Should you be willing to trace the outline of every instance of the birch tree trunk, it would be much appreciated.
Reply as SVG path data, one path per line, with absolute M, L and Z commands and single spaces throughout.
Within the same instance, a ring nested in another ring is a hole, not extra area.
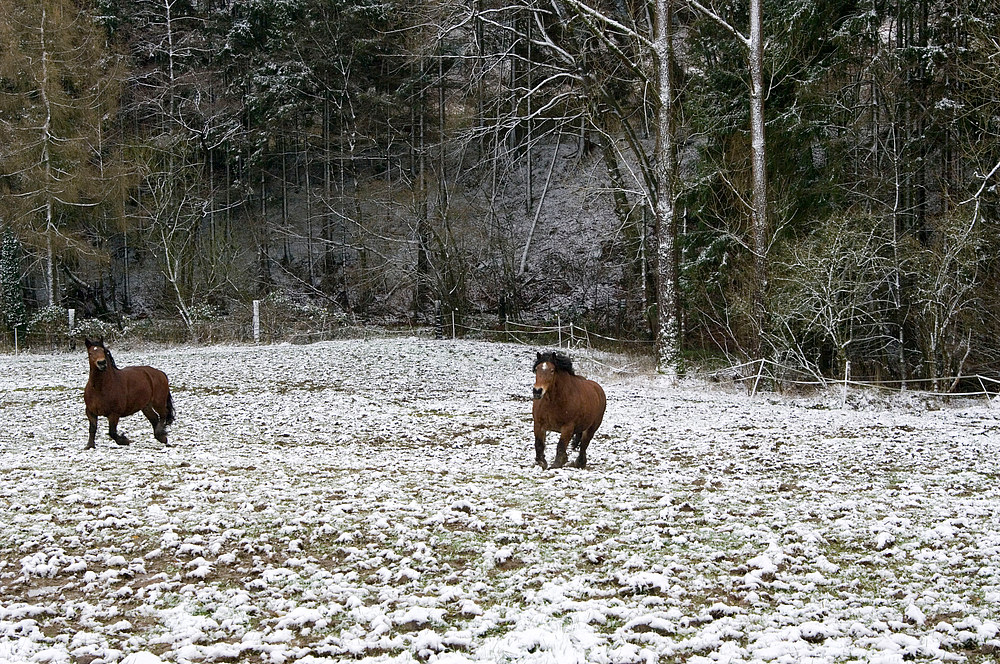
M 752 337 L 750 350 L 754 358 L 762 357 L 762 337 L 766 321 L 766 296 L 768 285 L 767 257 L 769 232 L 768 221 L 765 126 L 764 111 L 762 8 L 762 0 L 750 0 L 749 67 L 751 92 L 750 99 L 753 192 L 752 197 L 752 220 L 754 267 L 751 298 L 752 316 Z
M 52 123 L 52 110 L 47 91 L 49 84 L 48 62 L 49 56 L 46 40 L 46 8 L 43 2 L 41 6 L 40 39 L 41 82 L 38 89 L 40 100 L 44 108 L 45 116 L 42 133 L 42 162 L 44 170 L 44 181 L 47 188 L 53 181 L 51 158 L 49 147 L 53 139 L 51 131 Z M 57 298 L 55 259 L 52 240 L 57 231 L 53 208 L 53 196 L 47 191 L 44 204 L 46 219 L 46 266 L 48 305 L 53 306 L 57 304 Z
M 750 0 L 749 17 L 749 34 L 745 35 L 710 7 L 703 4 L 698 0 L 684 0 L 691 6 L 731 33 L 747 49 L 750 84 L 750 122 L 752 183 L 751 204 L 751 232 L 750 249 L 753 254 L 753 268 L 750 277 L 751 291 L 749 297 L 750 337 L 747 352 L 753 358 L 761 358 L 763 351 L 762 336 L 766 322 L 767 308 L 768 270 L 767 257 L 770 235 L 768 217 L 765 126 L 764 111 L 764 81 L 762 17 L 763 13 L 762 0 Z

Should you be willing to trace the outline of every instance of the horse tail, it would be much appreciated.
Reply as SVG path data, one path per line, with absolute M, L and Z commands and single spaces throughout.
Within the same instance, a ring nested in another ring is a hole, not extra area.
M 166 408 L 166 413 L 164 421 L 167 425 L 171 425 L 174 421 L 175 412 L 171 393 L 170 395 L 169 388 L 167 393 Z

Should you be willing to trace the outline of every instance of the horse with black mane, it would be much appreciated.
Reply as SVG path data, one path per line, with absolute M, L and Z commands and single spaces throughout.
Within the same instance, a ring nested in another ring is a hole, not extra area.
M 85 339 L 90 369 L 89 379 L 84 392 L 84 398 L 89 425 L 89 439 L 86 449 L 94 448 L 98 417 L 106 417 L 109 425 L 109 435 L 118 445 L 128 445 L 131 441 L 123 434 L 117 432 L 118 419 L 141 411 L 151 423 L 157 440 L 168 446 L 166 427 L 174 421 L 174 409 L 167 376 L 164 372 L 149 366 L 133 366 L 119 369 L 110 351 L 104 344 L 103 339 L 93 340 Z
M 536 463 L 544 469 L 548 468 L 544 453 L 546 432 L 551 431 L 559 432 L 560 438 L 552 468 L 563 467 L 568 462 L 567 448 L 571 441 L 574 449 L 580 449 L 574 466 L 585 469 L 587 448 L 594 434 L 602 422 L 606 407 L 606 396 L 601 386 L 595 382 L 576 375 L 570 357 L 558 352 L 537 353 L 533 368 L 535 375 L 532 410 L 534 425 Z

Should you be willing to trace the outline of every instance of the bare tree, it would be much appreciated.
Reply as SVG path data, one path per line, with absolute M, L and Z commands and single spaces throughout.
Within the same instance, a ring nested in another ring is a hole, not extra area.
M 892 298 L 895 271 L 892 259 L 892 234 L 876 218 L 866 217 L 828 219 L 808 238 L 789 248 L 789 254 L 775 263 L 774 307 L 775 329 L 767 336 L 776 355 L 818 375 L 834 373 L 846 378 L 851 360 L 867 360 L 869 365 L 881 364 L 870 359 L 883 359 L 894 341 L 885 324 L 894 308 Z
M 982 304 L 978 298 L 977 285 L 981 279 L 979 272 L 985 240 L 980 219 L 973 213 L 971 218 L 957 214 L 937 221 L 938 229 L 928 246 L 919 248 L 910 256 L 910 275 L 914 283 L 913 302 L 916 313 L 916 329 L 926 368 L 925 374 L 930 377 L 935 390 L 951 390 L 964 370 L 971 348 L 972 332 Z M 942 380 L 948 377 L 954 379 L 947 383 Z
M 483 127 L 484 132 L 493 131 L 497 137 L 492 161 L 494 173 L 501 172 L 523 152 L 525 169 L 530 173 L 534 147 L 547 141 L 547 151 L 555 145 L 539 197 L 526 174 L 524 183 L 531 190 L 527 237 L 520 242 L 516 276 L 527 281 L 527 258 L 558 154 L 558 147 L 567 136 L 578 136 L 578 154 L 584 155 L 593 144 L 601 150 L 609 181 L 607 191 L 622 228 L 623 287 L 641 303 L 639 319 L 650 324 L 659 343 L 662 370 L 676 373 L 680 347 L 679 292 L 677 285 L 676 228 L 673 218 L 674 145 L 673 141 L 670 30 L 665 22 L 658 26 L 651 20 L 668 21 L 667 3 L 657 3 L 655 18 L 643 8 L 568 0 L 551 0 L 527 5 L 500 6 L 471 16 L 495 31 L 496 53 L 478 53 L 478 58 L 492 58 L 497 64 L 475 69 L 487 73 L 506 66 L 510 78 L 492 83 L 499 99 L 506 93 L 509 103 L 497 103 L 494 123 Z M 645 321 L 648 285 L 649 297 L 658 299 L 658 323 Z M 652 234 L 658 238 L 657 248 L 646 248 Z M 646 139 L 655 136 L 655 147 Z
M 153 153 L 144 167 L 145 174 L 140 184 L 134 210 L 139 227 L 143 229 L 145 245 L 155 249 L 154 253 L 174 305 L 189 332 L 193 329 L 192 307 L 196 302 L 196 292 L 192 275 L 195 258 L 194 253 L 202 211 L 206 204 L 198 195 L 195 169 L 163 170 L 163 162 Z

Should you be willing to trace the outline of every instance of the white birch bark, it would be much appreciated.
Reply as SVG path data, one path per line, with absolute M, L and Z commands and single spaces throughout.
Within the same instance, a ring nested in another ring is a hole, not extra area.
M 768 287 L 767 259 L 769 230 L 768 223 L 765 125 L 764 114 L 763 51 L 762 20 L 762 0 L 750 0 L 749 68 L 751 91 L 750 100 L 753 190 L 752 195 L 753 210 L 752 215 L 754 264 L 754 275 L 752 299 L 753 335 L 751 352 L 757 357 L 762 357 L 762 336 L 766 321 L 766 295 Z
M 750 0 L 749 35 L 744 35 L 709 7 L 696 0 L 684 0 L 692 7 L 714 21 L 737 38 L 748 51 L 748 68 L 750 80 L 750 128 L 752 157 L 751 244 L 754 260 L 751 278 L 752 290 L 750 297 L 752 336 L 751 347 L 747 349 L 752 357 L 762 357 L 762 335 L 765 325 L 768 278 L 767 259 L 770 232 L 768 219 L 765 128 L 764 119 L 764 80 L 763 61 L 762 0 Z
M 52 111 L 48 93 L 48 51 L 46 41 L 46 8 L 43 2 L 40 21 L 41 67 L 42 75 L 39 87 L 40 99 L 45 110 L 45 117 L 42 133 L 42 158 L 45 180 L 45 187 L 49 187 L 52 182 L 52 172 L 51 159 L 49 147 L 52 140 Z M 54 208 L 52 194 L 48 193 L 45 198 L 46 232 L 46 257 L 48 300 L 48 306 L 56 305 L 56 282 L 55 259 L 52 239 L 57 230 L 54 217 Z

